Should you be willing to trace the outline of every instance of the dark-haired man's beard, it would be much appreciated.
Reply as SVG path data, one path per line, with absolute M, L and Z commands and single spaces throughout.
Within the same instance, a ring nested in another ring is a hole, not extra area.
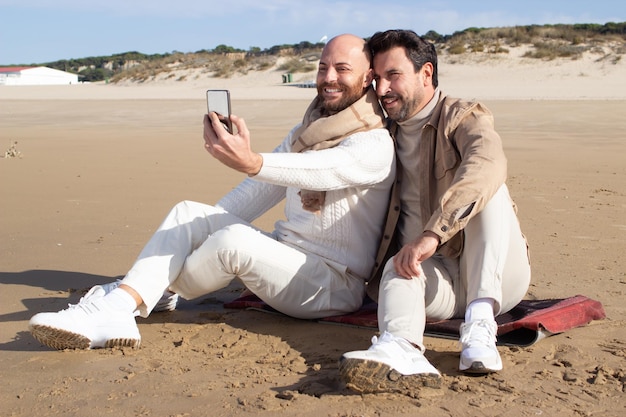
M 408 100 L 400 96 L 391 94 L 393 95 L 383 96 L 381 99 L 382 104 L 390 119 L 397 122 L 402 122 L 408 119 L 413 116 L 416 111 L 419 102 L 417 98 L 413 98 Z M 402 104 L 398 109 L 388 110 L 384 105 L 384 99 L 387 97 L 393 97 Z
M 318 95 L 322 100 L 322 107 L 326 113 L 331 114 L 341 111 L 347 108 L 357 101 L 363 96 L 364 90 L 360 82 L 353 85 L 348 85 L 336 83 L 325 83 L 317 86 Z M 325 88 L 338 89 L 342 89 L 342 95 L 339 100 L 330 102 L 325 100 L 323 95 L 323 91 Z

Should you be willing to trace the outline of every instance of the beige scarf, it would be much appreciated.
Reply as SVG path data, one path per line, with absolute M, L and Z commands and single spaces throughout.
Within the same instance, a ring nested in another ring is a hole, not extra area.
M 334 147 L 347 137 L 355 133 L 384 127 L 384 115 L 376 94 L 373 88 L 369 87 L 366 93 L 357 101 L 347 108 L 335 114 L 328 116 L 324 116 L 320 98 L 316 97 L 309 106 L 303 118 L 302 126 L 292 136 L 296 139 L 292 145 L 292 152 L 302 152 L 310 150 L 320 150 Z M 313 212 L 319 212 L 324 203 L 325 197 L 325 191 L 300 190 L 300 196 L 304 209 Z

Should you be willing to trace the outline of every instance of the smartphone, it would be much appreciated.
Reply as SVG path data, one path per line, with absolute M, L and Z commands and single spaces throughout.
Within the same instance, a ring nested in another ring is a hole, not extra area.
M 228 131 L 232 133 L 232 124 L 230 120 L 231 111 L 230 94 L 229 90 L 207 90 L 206 94 L 207 100 L 207 108 L 209 113 L 213 112 L 217 113 L 220 119 Z

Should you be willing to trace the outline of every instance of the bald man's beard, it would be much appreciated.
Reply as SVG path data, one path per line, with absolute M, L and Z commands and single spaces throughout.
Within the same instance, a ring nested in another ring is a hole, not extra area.
M 344 110 L 353 104 L 361 98 L 365 91 L 361 82 L 353 84 L 352 86 L 338 83 L 326 83 L 317 86 L 318 94 L 322 101 L 322 108 L 328 113 L 332 114 Z M 337 101 L 328 102 L 323 97 L 323 91 L 325 88 L 338 89 L 342 89 L 342 97 Z

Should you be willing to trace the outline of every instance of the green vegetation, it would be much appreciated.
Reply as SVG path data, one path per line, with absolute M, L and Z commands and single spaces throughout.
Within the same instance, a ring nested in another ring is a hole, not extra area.
M 163 59 L 169 55 L 158 54 L 148 55 L 133 51 L 108 56 L 80 58 L 80 59 L 63 60 L 41 64 L 48 67 L 79 74 L 81 81 L 101 81 L 109 78 L 118 73 L 122 72 L 134 63 L 156 61 Z
M 295 57 L 282 64 L 278 69 L 284 72 L 289 73 L 308 72 L 316 70 L 317 66 L 314 64 Z
M 174 52 L 148 55 L 133 51 L 110 56 L 92 57 L 58 61 L 40 64 L 45 66 L 79 74 L 81 81 L 109 81 L 114 82 L 125 80 L 144 82 L 162 74 L 167 79 L 185 80 L 185 75 L 176 75 L 177 71 L 196 69 L 216 77 L 226 78 L 238 73 L 244 74 L 250 71 L 264 70 L 273 67 L 281 56 L 288 59 L 277 69 L 288 73 L 309 72 L 314 70 L 324 43 L 301 42 L 293 45 L 277 45 L 264 50 L 258 47 L 251 47 L 246 51 L 221 44 L 210 50 L 202 50 L 192 53 Z M 616 23 L 610 22 L 605 24 L 539 25 L 493 28 L 468 28 L 450 35 L 443 35 L 431 30 L 422 36 L 435 44 L 439 52 L 455 55 L 480 53 L 505 54 L 509 52 L 509 47 L 524 45 L 532 46 L 524 57 L 548 60 L 560 58 L 577 59 L 583 52 L 598 50 L 600 45 L 608 46 L 611 51 L 600 58 L 613 63 L 619 62 L 626 51 L 626 22 Z
M 595 46 L 601 43 L 610 44 L 615 53 L 620 55 L 624 53 L 626 37 L 626 22 L 618 23 L 609 22 L 603 25 L 598 24 L 550 25 L 533 25 L 497 28 L 470 28 L 457 32 L 450 36 L 443 36 L 433 32 L 428 32 L 427 36 L 435 42 L 440 50 L 444 50 L 451 54 L 460 54 L 468 52 L 508 53 L 507 45 L 512 47 L 524 44 L 532 45 L 534 49 L 527 53 L 525 57 L 538 59 L 577 58 L 585 51 L 593 50 Z

